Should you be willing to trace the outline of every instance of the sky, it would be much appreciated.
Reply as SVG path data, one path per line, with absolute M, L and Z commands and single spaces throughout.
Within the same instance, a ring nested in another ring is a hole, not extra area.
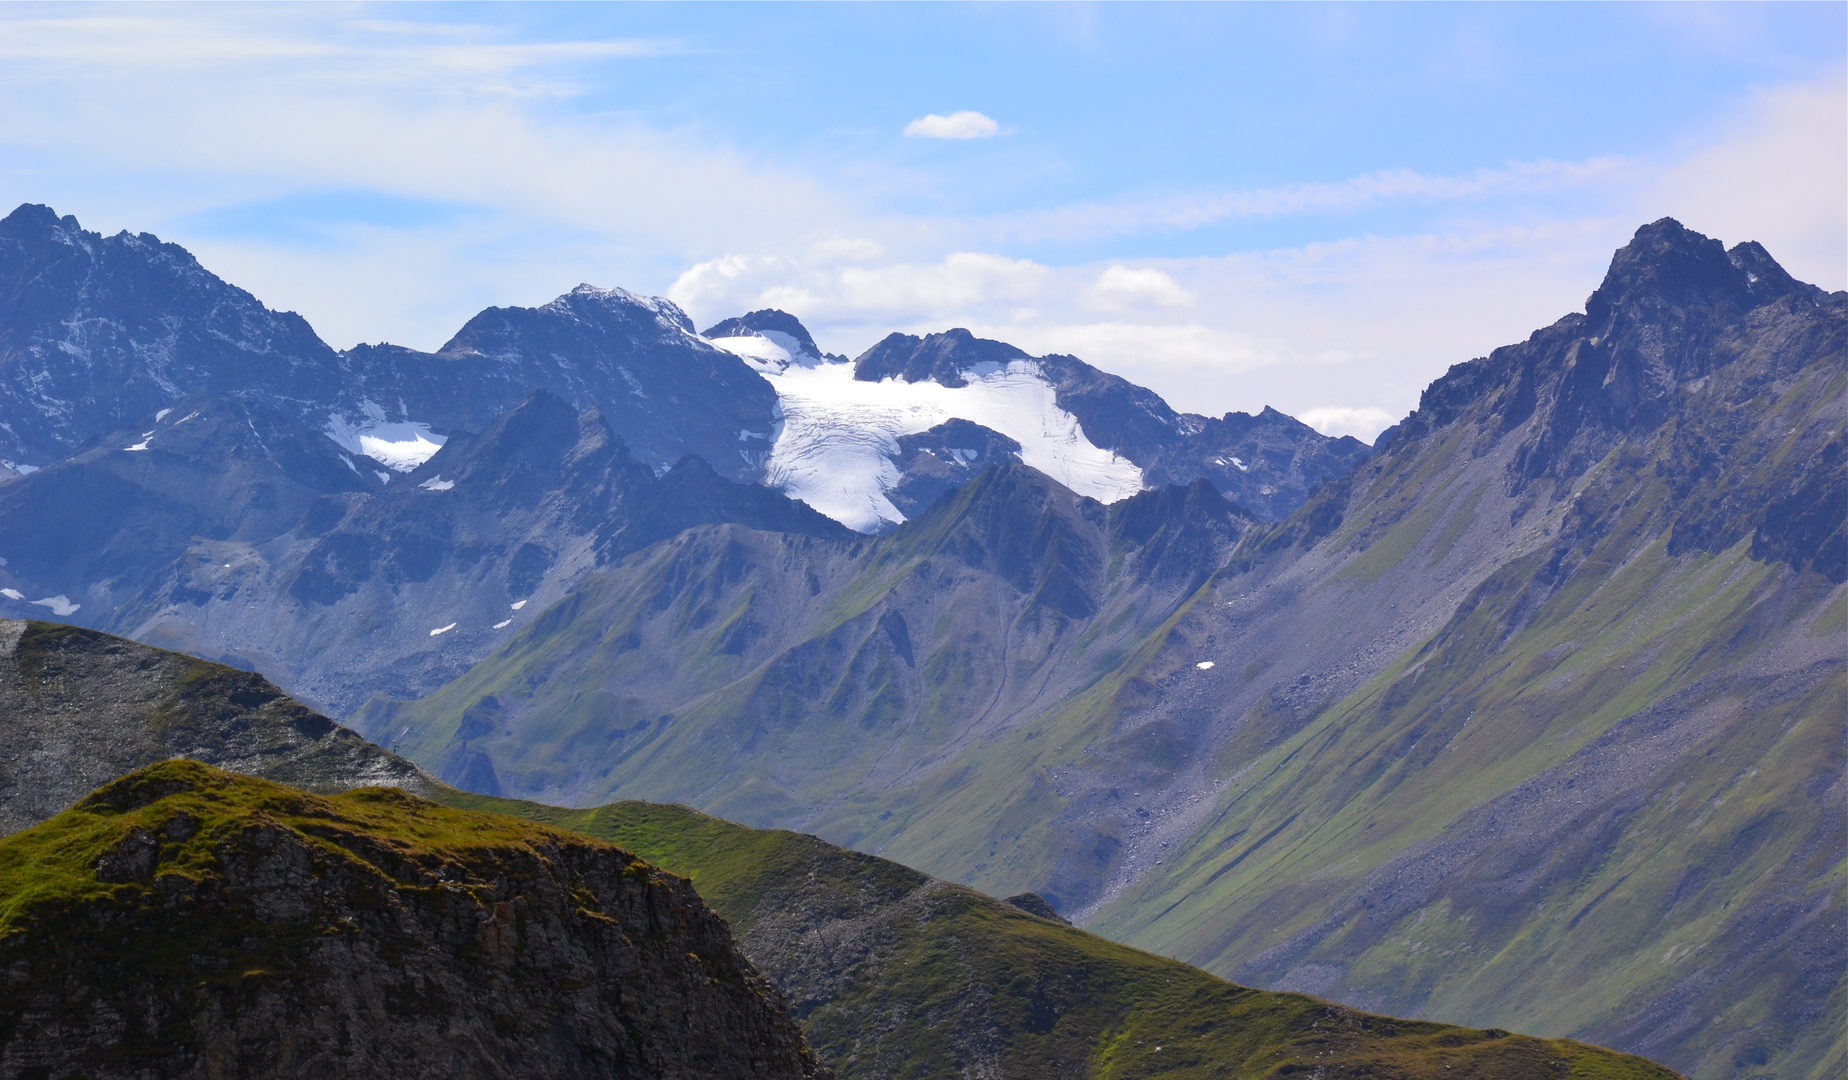
M 1370 438 L 1411 409 L 1431 379 L 1578 309 L 1637 226 L 1667 215 L 1728 244 L 1758 239 L 1798 277 L 1837 291 L 1848 283 L 1848 4 L 738 5 L 0 5 L 0 203 L 42 202 L 100 232 L 154 232 L 275 308 L 298 311 L 336 348 L 380 340 L 434 350 L 484 306 L 541 304 L 583 282 L 674 298 L 701 328 L 747 310 L 776 306 L 800 316 L 825 350 L 854 356 L 891 332 L 925 333 L 959 326 L 1039 353 L 1071 353 L 1157 391 L 1180 410 L 1210 414 L 1275 406 L 1329 433 Z

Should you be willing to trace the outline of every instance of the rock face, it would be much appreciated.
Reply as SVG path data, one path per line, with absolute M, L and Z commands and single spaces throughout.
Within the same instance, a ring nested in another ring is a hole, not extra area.
M 826 1077 L 773 988 L 737 953 L 725 925 L 687 884 L 603 843 L 500 817 L 446 809 L 391 789 L 366 789 L 329 799 L 187 761 L 150 766 L 107 785 L 66 813 L 0 843 L 0 881 L 10 899 L 0 950 L 8 980 L 0 994 L 0 1070 L 8 1075 L 175 1076 L 783 1077 Z
M 27 204 L 0 220 L 0 412 L 8 421 L 0 431 L 0 462 L 41 467 L 68 456 L 104 435 L 152 420 L 156 412 L 191 394 L 210 391 L 292 403 L 325 400 L 341 381 L 341 360 L 297 314 L 267 310 L 255 297 L 209 274 L 186 250 L 147 234 L 106 237 L 82 230 L 74 217 L 60 218 L 48 207 Z
M 259 774 L 311 791 L 333 793 L 361 786 L 389 786 L 427 795 L 440 786 L 419 768 L 364 741 L 350 731 L 288 698 L 262 677 L 92 631 L 58 624 L 0 620 L 0 803 L 0 835 L 30 827 L 67 808 L 91 790 L 131 770 L 179 756 L 246 773 Z

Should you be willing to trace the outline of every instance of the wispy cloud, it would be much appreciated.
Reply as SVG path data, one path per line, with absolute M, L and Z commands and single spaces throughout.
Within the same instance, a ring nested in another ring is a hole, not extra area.
M 1076 203 L 1047 210 L 994 216 L 972 224 L 1001 240 L 1027 242 L 1051 240 L 1068 241 L 1151 232 L 1179 232 L 1230 221 L 1298 215 L 1351 213 L 1389 202 L 1458 203 L 1490 197 L 1619 184 L 1638 173 L 1638 163 L 1619 157 L 1605 157 L 1583 162 L 1535 161 L 1451 176 L 1427 174 L 1405 169 L 1376 171 L 1341 180 L 1308 182 L 1275 187 L 1192 194 L 1156 199 Z

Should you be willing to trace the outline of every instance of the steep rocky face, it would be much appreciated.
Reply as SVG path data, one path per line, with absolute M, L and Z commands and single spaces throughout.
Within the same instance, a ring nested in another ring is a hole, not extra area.
M 381 343 L 336 354 L 294 313 L 276 312 L 205 270 L 189 252 L 147 234 L 103 237 L 43 206 L 26 204 L 0 222 L 0 397 L 9 426 L 0 430 L 0 464 L 41 468 L 133 426 L 151 426 L 155 414 L 188 398 L 211 394 L 268 405 L 315 430 L 419 424 L 438 441 L 451 430 L 480 431 L 538 389 L 550 390 L 582 410 L 600 409 L 642 461 L 662 470 L 689 453 L 701 455 L 729 478 L 753 481 L 762 477 L 761 442 L 771 430 L 776 394 L 740 360 L 706 343 L 672 302 L 583 286 L 539 308 L 491 308 L 474 317 L 435 355 Z M 756 454 L 741 431 L 760 439 Z
M 859 837 L 887 822 L 862 799 L 902 789 L 949 754 L 1014 732 L 1060 697 L 1083 690 L 1122 659 L 1122 649 L 1170 616 L 1253 523 L 1208 485 L 1136 496 L 1109 507 L 1078 497 L 1022 465 L 989 470 L 885 538 L 842 544 L 727 527 L 692 531 L 597 575 L 469 675 L 424 701 L 368 705 L 354 724 L 467 788 L 579 804 L 630 794 L 659 799 L 698 800 L 748 822 L 791 823 Z
M 364 786 L 389 786 L 428 796 L 441 785 L 414 765 L 378 748 L 286 696 L 262 677 L 97 632 L 59 624 L 0 620 L 0 818 L 0 835 L 30 827 L 66 809 L 90 791 L 134 769 L 179 756 L 326 794 Z
M 938 498 L 991 467 L 1020 461 L 1021 445 L 1012 438 L 970 421 L 953 419 L 918 434 L 900 438 L 894 461 L 902 478 L 887 494 L 895 506 L 910 518 L 922 513 Z
M 669 301 L 583 285 L 540 308 L 489 308 L 471 319 L 437 354 L 448 361 L 469 363 L 468 386 L 499 381 L 519 387 L 522 398 L 531 386 L 551 389 L 581 409 L 598 408 L 642 461 L 662 468 L 691 453 L 706 459 L 723 476 L 752 482 L 762 476 L 763 448 L 772 428 L 777 395 L 745 363 L 699 338 L 688 318 Z
M 40 468 L 79 451 L 100 437 L 148 420 L 183 397 L 204 392 L 256 396 L 276 403 L 324 400 L 341 378 L 341 361 L 297 314 L 269 310 L 252 296 L 209 273 L 186 250 L 147 234 L 102 237 L 44 206 L 25 204 L 0 221 L 0 411 L 8 420 L 0 432 L 0 462 Z
M 454 678 L 592 569 L 695 525 L 728 520 L 801 534 L 842 537 L 846 530 L 772 491 L 723 479 L 696 458 L 658 476 L 633 458 L 597 412 L 579 413 L 557 396 L 541 390 L 478 434 L 456 433 L 431 459 L 407 474 L 391 474 L 269 406 L 223 398 L 189 399 L 144 430 L 130 429 L 95 449 L 0 486 L 0 612 L 51 615 L 262 670 L 321 707 L 343 716 L 373 692 L 414 693 Z
M 320 1077 L 330 1075 L 565 1077 L 826 1076 L 772 987 L 738 953 L 726 928 L 688 885 L 607 844 L 498 816 L 446 809 L 392 789 L 371 788 L 328 798 L 182 760 L 132 772 L 42 825 L 0 841 L 0 889 L 10 898 L 0 936 L 0 961 L 12 975 L 0 995 L 0 1069 L 11 1075 Z

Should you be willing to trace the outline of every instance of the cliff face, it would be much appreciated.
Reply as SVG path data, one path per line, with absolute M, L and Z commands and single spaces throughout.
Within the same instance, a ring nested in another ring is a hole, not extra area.
M 329 798 L 183 761 L 168 761 L 123 777 L 52 820 L 0 842 L 0 893 L 10 901 L 0 921 L 0 1075 L 119 1077 L 824 1077 L 776 993 L 736 950 L 728 930 L 688 884 L 606 844 L 498 816 L 446 809 L 391 789 L 364 789 Z

